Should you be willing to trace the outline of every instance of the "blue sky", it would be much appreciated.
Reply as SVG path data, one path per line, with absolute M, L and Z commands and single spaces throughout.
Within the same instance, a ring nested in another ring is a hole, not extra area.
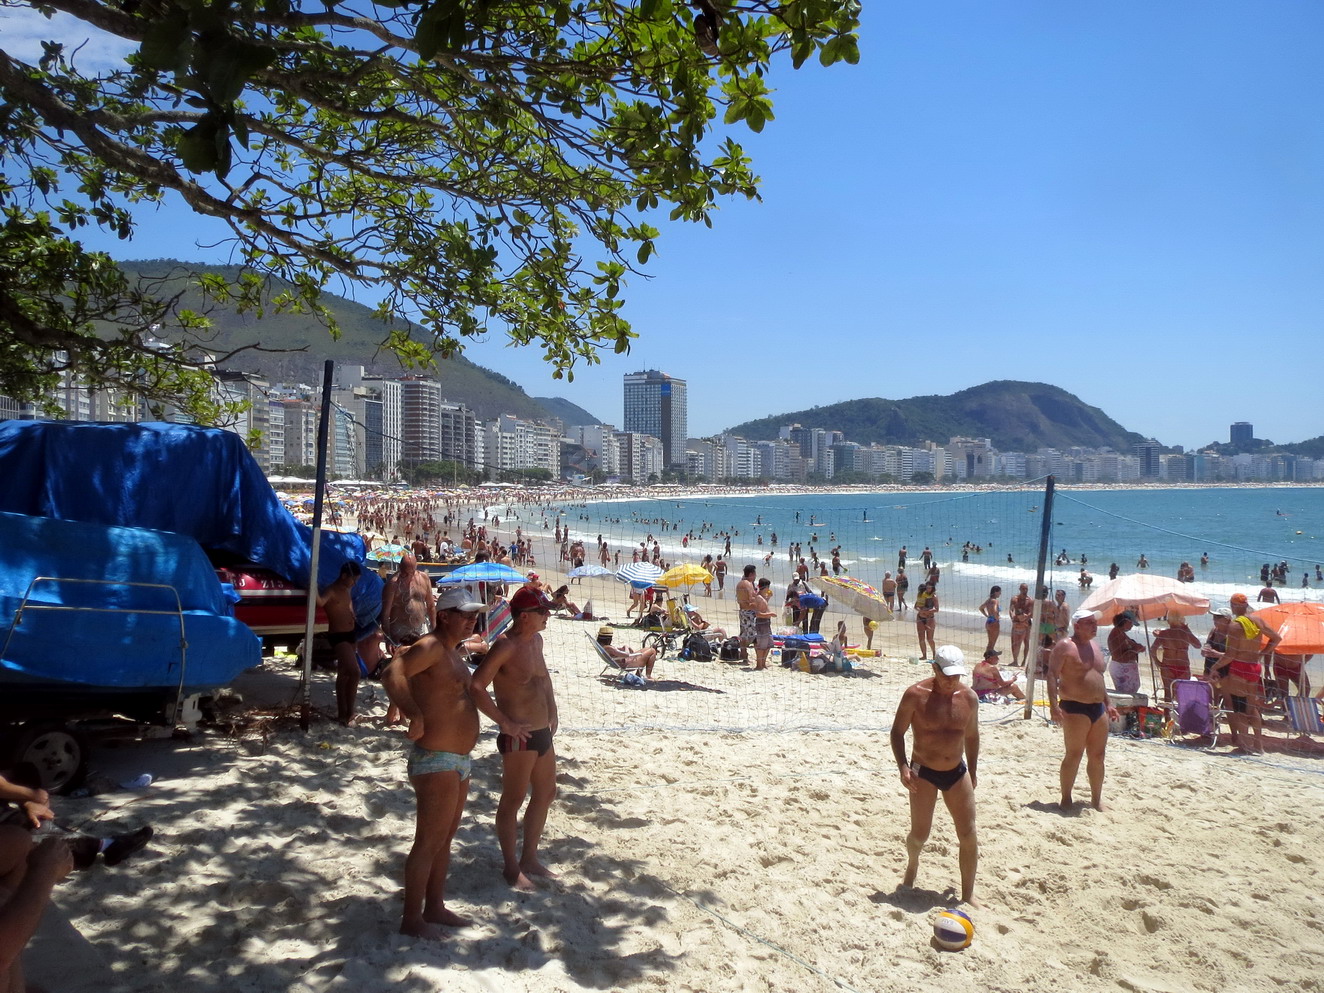
M 777 70 L 776 118 L 761 135 L 739 134 L 764 180 L 762 204 L 724 203 L 713 228 L 661 224 L 660 255 L 629 287 L 627 313 L 641 337 L 629 355 L 578 369 L 574 384 L 552 381 L 537 349 L 512 349 L 497 337 L 469 346 L 468 357 L 513 379 L 533 395 L 562 395 L 619 426 L 623 374 L 654 367 L 689 381 L 691 435 L 710 434 L 747 419 L 857 398 L 946 394 L 994 379 L 1042 380 L 1071 391 L 1132 429 L 1186 447 L 1226 439 L 1230 421 L 1251 420 L 1258 436 L 1286 443 L 1324 434 L 1317 393 L 1324 356 L 1324 6 L 1313 0 L 1055 2 L 941 0 L 865 5 L 860 65 Z M 220 262 L 197 220 L 165 209 L 142 217 L 135 245 L 87 239 L 121 257 L 173 256 Z M 6 48 L 18 53 L 23 21 L 0 21 Z

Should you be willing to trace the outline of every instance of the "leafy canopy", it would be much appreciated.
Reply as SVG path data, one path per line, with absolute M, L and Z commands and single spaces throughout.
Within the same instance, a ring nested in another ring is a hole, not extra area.
M 381 0 L 377 4 L 310 0 L 50 0 L 34 7 L 44 13 L 62 12 L 128 43 L 134 53 L 112 71 L 81 72 L 80 53 L 52 40 L 34 65 L 0 49 L 0 315 L 13 334 L 0 357 L 0 392 L 27 397 L 65 363 L 100 382 L 190 396 L 198 404 L 207 318 L 121 279 L 108 256 L 85 251 L 74 238 L 92 224 L 127 239 L 139 214 L 170 198 L 224 225 L 247 274 L 236 282 L 198 275 L 209 302 L 261 314 L 270 310 L 312 313 L 337 330 L 318 298 L 323 287 L 366 289 L 386 327 L 383 340 L 410 366 L 459 352 L 465 339 L 497 329 L 519 345 L 539 345 L 558 378 L 606 348 L 626 352 L 634 335 L 621 313 L 624 279 L 648 262 L 659 234 L 649 216 L 709 224 L 718 198 L 759 195 L 750 159 L 724 129 L 741 123 L 757 133 L 774 117 L 766 73 L 780 55 L 795 65 L 857 61 L 858 0 L 694 0 L 693 6 L 662 0 L 531 3 L 523 0 Z M 162 350 L 150 344 L 159 329 L 183 330 L 186 344 Z

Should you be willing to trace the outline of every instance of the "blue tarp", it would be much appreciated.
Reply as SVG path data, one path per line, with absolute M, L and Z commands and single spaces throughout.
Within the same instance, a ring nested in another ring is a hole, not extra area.
M 11 420 L 0 423 L 0 511 L 68 520 L 175 532 L 191 537 L 205 549 L 224 551 L 269 569 L 303 587 L 310 569 L 311 529 L 295 520 L 281 503 L 238 434 L 222 430 L 164 423 L 113 424 Z M 365 548 L 360 536 L 323 531 L 318 585 L 330 585 L 345 561 L 363 562 Z
M 224 685 L 261 660 L 260 642 L 248 627 L 234 618 L 232 608 L 206 556 L 195 540 L 178 534 L 0 513 L 0 616 L 3 620 L 0 683 L 128 690 L 178 686 L 181 662 L 185 663 L 183 683 L 188 691 Z M 20 622 L 14 625 L 15 612 L 27 597 Z M 187 651 L 181 655 L 181 610 Z M 78 582 L 82 577 L 109 582 Z

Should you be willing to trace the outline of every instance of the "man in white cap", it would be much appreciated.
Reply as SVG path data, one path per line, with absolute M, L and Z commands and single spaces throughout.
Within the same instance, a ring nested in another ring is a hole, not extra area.
M 1060 769 L 1061 807 L 1065 810 L 1072 808 L 1072 790 L 1082 756 L 1087 755 L 1087 776 L 1090 784 L 1092 805 L 1097 810 L 1103 810 L 1101 797 L 1104 778 L 1104 757 L 1109 731 L 1109 720 L 1117 718 L 1117 710 L 1109 702 L 1104 682 L 1105 660 L 1094 640 L 1098 630 L 1098 614 L 1082 608 L 1071 615 L 1072 635 L 1055 643 L 1050 655 L 1047 684 L 1051 715 L 1063 727 L 1065 754 Z
M 400 932 L 415 937 L 440 938 L 442 926 L 465 926 L 471 921 L 446 908 L 444 894 L 452 844 L 466 804 L 470 778 L 471 753 L 479 734 L 479 715 L 469 691 L 471 673 L 457 647 L 473 633 L 475 619 L 484 608 L 463 586 L 449 586 L 436 599 L 436 629 L 399 650 L 395 661 L 384 672 L 381 680 L 391 700 L 410 720 L 408 736 L 414 743 L 408 758 L 408 774 L 417 798 L 416 837 L 405 864 L 404 908 Z
M 976 907 L 982 906 L 973 896 L 978 857 L 978 846 L 975 821 L 975 792 L 979 745 L 978 700 L 972 689 L 960 680 L 968 672 L 962 652 L 954 645 L 937 647 L 932 676 L 909 687 L 901 698 L 889 737 L 902 782 L 909 793 L 911 825 L 906 842 L 908 863 L 902 886 L 913 886 L 917 875 L 919 857 L 930 832 L 937 796 L 940 791 L 954 823 L 958 839 L 962 901 Z M 913 732 L 913 752 L 907 760 L 905 737 L 907 729 Z

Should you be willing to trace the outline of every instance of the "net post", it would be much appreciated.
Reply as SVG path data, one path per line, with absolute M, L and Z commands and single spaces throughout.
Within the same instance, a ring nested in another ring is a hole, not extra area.
M 1039 595 L 1043 590 L 1047 559 L 1049 552 L 1055 482 L 1055 477 L 1049 474 L 1046 478 L 1042 513 L 1039 552 L 1036 569 L 1035 594 L 1031 623 L 1031 635 L 1033 639 L 1032 659 L 1027 655 L 1027 667 L 1024 718 L 1029 719 L 1032 715 L 1035 696 L 1035 687 L 1039 656 L 1041 651 L 1039 633 L 1043 606 L 1048 597 Z

